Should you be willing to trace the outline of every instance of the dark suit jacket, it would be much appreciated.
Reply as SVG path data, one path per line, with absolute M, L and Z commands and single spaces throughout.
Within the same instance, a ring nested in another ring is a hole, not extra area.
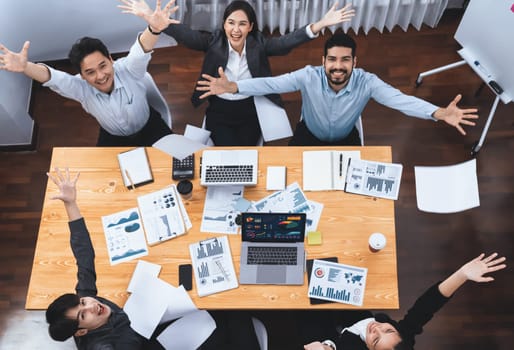
M 221 66 L 225 70 L 228 60 L 229 45 L 227 38 L 222 30 L 217 30 L 212 33 L 204 32 L 193 30 L 182 24 L 172 24 L 163 32 L 175 39 L 178 43 L 195 50 L 204 51 L 205 55 L 199 80 L 201 80 L 201 74 L 208 74 L 212 76 L 218 76 L 217 69 Z M 268 56 L 286 55 L 295 47 L 310 40 L 307 34 L 304 26 L 291 33 L 278 37 L 272 37 L 266 38 L 261 32 L 257 31 L 249 34 L 246 40 L 246 52 L 249 69 L 253 77 L 264 77 L 271 76 L 271 68 L 268 60 Z M 194 90 L 191 100 L 194 106 L 198 106 L 204 101 L 199 99 L 202 92 Z M 282 104 L 279 94 L 271 94 L 265 96 L 280 107 Z
M 415 343 L 415 336 L 422 333 L 424 325 L 433 318 L 433 315 L 450 299 L 443 296 L 438 290 L 439 282 L 432 286 L 422 295 L 417 299 L 415 303 L 408 311 L 402 320 L 398 322 L 397 326 L 402 336 L 404 342 L 413 348 Z M 340 335 L 335 342 L 338 350 L 343 349 L 366 350 L 366 344 L 361 340 L 359 336 L 347 331 Z M 358 320 L 353 320 L 342 325 L 343 327 L 349 327 Z

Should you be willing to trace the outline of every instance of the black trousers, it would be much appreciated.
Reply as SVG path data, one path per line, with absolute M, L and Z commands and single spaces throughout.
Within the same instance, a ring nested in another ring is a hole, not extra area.
M 97 146 L 107 147 L 124 146 L 150 146 L 164 136 L 173 133 L 161 117 L 160 113 L 151 107 L 150 108 L 150 115 L 147 122 L 140 131 L 132 135 L 126 136 L 119 136 L 111 134 L 101 127 L 100 128 L 99 134 L 97 142 Z
M 206 129 L 211 131 L 211 138 L 216 146 L 255 146 L 261 134 L 261 130 L 259 124 L 253 97 L 241 100 L 227 100 L 214 96 L 209 99 L 209 105 L 206 110 Z
M 361 146 L 361 142 L 358 130 L 354 127 L 348 136 L 340 140 L 332 142 L 323 141 L 319 139 L 310 132 L 305 124 L 305 123 L 302 119 L 297 125 L 293 136 L 289 143 L 290 146 Z

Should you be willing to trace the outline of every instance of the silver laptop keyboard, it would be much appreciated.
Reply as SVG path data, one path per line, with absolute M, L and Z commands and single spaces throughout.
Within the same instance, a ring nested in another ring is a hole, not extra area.
M 252 265 L 296 265 L 297 261 L 297 247 L 248 247 L 247 264 Z
M 221 182 L 226 183 L 231 183 L 252 182 L 253 169 L 253 165 L 225 165 L 219 166 L 207 166 L 205 173 L 205 183 L 217 183 Z

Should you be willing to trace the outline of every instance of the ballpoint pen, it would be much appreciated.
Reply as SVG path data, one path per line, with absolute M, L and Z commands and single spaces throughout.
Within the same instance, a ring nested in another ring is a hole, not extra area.
M 126 175 L 128 180 L 129 180 L 132 191 L 133 190 L 135 189 L 135 186 L 131 177 L 128 171 L 128 170 L 125 169 L 125 173 Z

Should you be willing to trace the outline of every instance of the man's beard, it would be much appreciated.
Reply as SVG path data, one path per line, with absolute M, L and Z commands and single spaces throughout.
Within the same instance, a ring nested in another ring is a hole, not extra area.
M 350 71 L 349 75 L 347 70 L 335 69 L 333 69 L 328 72 L 329 73 L 326 72 L 327 79 L 329 80 L 331 84 L 338 85 L 338 86 L 346 84 L 351 76 L 352 71 L 351 73 Z M 342 80 L 333 80 L 331 77 L 332 74 L 336 72 L 341 72 L 345 74 Z

